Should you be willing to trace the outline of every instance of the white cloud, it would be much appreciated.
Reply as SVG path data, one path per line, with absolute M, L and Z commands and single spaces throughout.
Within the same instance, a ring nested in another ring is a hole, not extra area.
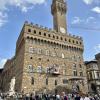
M 79 24 L 84 21 L 82 20 L 78 17 L 74 17 L 73 21 L 72 19 L 72 24 Z
M 85 18 L 87 19 L 83 19 L 79 17 L 74 17 L 71 23 L 72 24 L 87 24 L 92 23 L 96 23 L 96 21 L 94 17 L 90 16 L 90 17 Z
M 95 18 L 91 16 L 86 19 L 86 23 L 91 23 L 89 22 L 96 23 Z
M 84 3 L 88 5 L 93 3 L 93 0 L 83 0 Z
M 21 9 L 21 11 L 25 12 L 33 6 L 37 4 L 41 4 L 45 3 L 46 0 L 0 0 L 0 10 L 3 11 L 9 9 L 6 7 L 10 6 L 14 6 L 17 7 Z
M 2 12 L 0 12 L 0 27 L 2 27 L 7 21 L 7 14 Z
M 3 68 L 4 64 L 6 63 L 7 59 L 0 59 L 0 68 Z
M 92 9 L 91 10 L 96 13 L 100 14 L 100 7 L 96 6 L 98 7 L 95 7 Z
M 30 9 L 32 9 L 34 5 L 38 4 L 38 5 L 42 4 L 46 2 L 46 0 L 0 0 L 0 27 L 2 27 L 7 21 L 7 12 L 5 12 L 9 10 L 9 7 L 14 7 L 19 8 L 22 12 L 26 12 Z
M 100 0 L 83 0 L 84 3 L 88 5 L 95 4 L 100 4 Z

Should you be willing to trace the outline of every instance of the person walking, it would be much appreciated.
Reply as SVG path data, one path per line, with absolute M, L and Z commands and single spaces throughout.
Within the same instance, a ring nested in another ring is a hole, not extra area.
M 85 96 L 85 100 L 90 100 L 89 96 L 88 95 L 87 93 Z
M 56 100 L 60 100 L 60 95 L 58 93 L 56 96 Z
M 79 93 L 77 93 L 75 99 L 76 100 L 80 100 L 81 97 L 80 97 Z
M 82 93 L 80 99 L 81 100 L 85 100 L 85 94 Z

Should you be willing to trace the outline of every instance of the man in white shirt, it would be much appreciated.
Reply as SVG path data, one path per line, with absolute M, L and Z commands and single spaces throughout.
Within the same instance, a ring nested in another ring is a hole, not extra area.
M 83 100 L 90 100 L 90 98 L 89 97 L 85 97 L 85 99 Z
M 81 98 L 79 99 L 82 100 L 90 100 L 90 97 L 89 99 L 88 95 L 83 94 Z

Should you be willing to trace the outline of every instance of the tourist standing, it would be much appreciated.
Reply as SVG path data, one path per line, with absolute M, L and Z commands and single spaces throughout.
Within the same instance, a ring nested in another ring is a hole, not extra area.
M 76 100 L 80 100 L 80 96 L 77 92 L 75 99 Z

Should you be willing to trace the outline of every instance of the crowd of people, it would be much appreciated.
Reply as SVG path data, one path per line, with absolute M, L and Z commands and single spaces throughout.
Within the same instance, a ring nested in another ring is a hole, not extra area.
M 100 97 L 96 95 L 87 95 L 83 93 L 79 94 L 81 93 L 71 94 L 67 94 L 64 92 L 60 93 L 62 94 L 55 94 L 57 95 L 49 94 L 35 94 L 35 95 L 31 93 L 31 94 L 28 93 L 23 95 L 23 94 L 16 93 L 12 96 L 10 96 L 6 93 L 3 94 L 2 92 L 0 95 L 0 100 L 100 100 Z

